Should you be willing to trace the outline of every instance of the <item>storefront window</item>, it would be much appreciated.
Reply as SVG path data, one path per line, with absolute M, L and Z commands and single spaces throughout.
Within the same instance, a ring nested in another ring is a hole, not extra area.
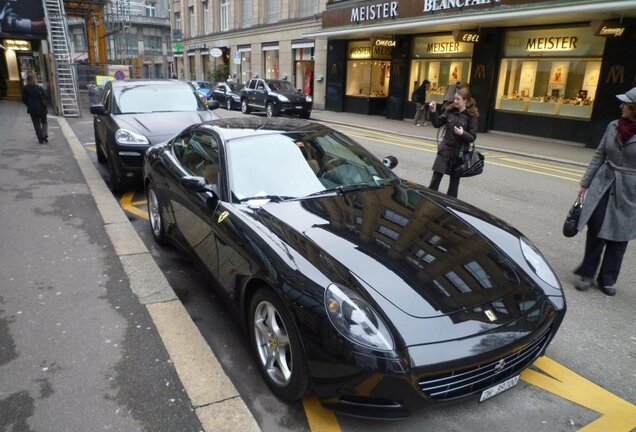
M 305 95 L 313 96 L 313 85 L 314 63 L 314 48 L 308 48 L 295 48 L 294 50 L 295 67 L 294 84 L 297 89 L 301 89 Z
M 245 50 L 240 51 L 241 61 L 238 67 L 238 78 L 239 82 L 246 83 L 252 78 L 251 54 L 251 50 L 243 48 Z
M 572 27 L 568 28 L 524 30 L 507 32 L 497 92 L 496 109 L 524 113 L 590 119 L 598 84 L 605 38 L 595 36 L 589 27 Z
M 189 67 L 189 75 L 188 79 L 193 80 L 197 79 L 196 74 L 196 69 L 195 56 L 193 55 L 189 55 L 188 59 Z
M 378 43 L 374 40 L 370 41 L 354 41 L 349 43 L 348 52 L 346 96 L 373 98 L 384 98 L 388 97 L 391 64 L 390 60 L 393 41 L 377 39 L 384 42 Z
M 265 74 L 265 79 L 279 79 L 279 53 L 278 49 L 273 49 L 271 50 L 264 50 L 263 53 L 264 68 Z
M 451 34 L 441 36 L 419 37 L 414 38 L 411 66 L 409 94 L 426 79 L 431 83 L 427 96 L 428 101 L 442 102 L 446 87 L 459 81 L 469 87 L 473 44 L 468 43 L 456 42 Z

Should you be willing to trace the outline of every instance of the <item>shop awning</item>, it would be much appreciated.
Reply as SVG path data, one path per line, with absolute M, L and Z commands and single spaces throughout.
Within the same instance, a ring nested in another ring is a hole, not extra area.
M 596 21 L 605 19 L 616 18 L 617 13 L 626 16 L 636 16 L 636 6 L 634 0 L 612 0 L 606 1 L 591 0 L 557 5 L 542 2 L 535 4 L 527 4 L 522 7 L 506 8 L 496 8 L 484 10 L 464 10 L 459 13 L 441 15 L 435 14 L 405 19 L 378 21 L 372 24 L 355 24 L 331 28 L 327 28 L 302 35 L 307 38 L 342 37 L 346 38 L 367 37 L 371 35 L 394 34 L 411 34 L 415 32 L 433 32 L 480 26 L 489 27 L 509 27 L 515 25 L 535 25 L 558 24 L 569 21 L 573 22 Z

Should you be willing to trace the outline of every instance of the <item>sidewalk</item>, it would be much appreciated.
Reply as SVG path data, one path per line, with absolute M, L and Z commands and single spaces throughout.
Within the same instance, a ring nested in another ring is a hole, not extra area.
M 577 143 L 568 143 L 518 135 L 499 134 L 495 132 L 478 133 L 476 144 L 478 148 L 486 150 L 503 152 L 520 156 L 525 156 L 549 161 L 566 163 L 579 166 L 587 166 L 593 155 L 594 150 Z M 319 110 L 314 110 L 311 115 L 313 120 L 331 123 L 346 126 L 358 127 L 381 132 L 415 138 L 436 141 L 437 131 L 432 125 L 415 127 L 412 121 L 407 119 L 403 121 L 386 119 L 385 117 Z
M 0 100 L 0 287 L 0 430 L 61 432 L 109 430 L 116 431 L 256 431 L 258 427 L 233 386 L 225 374 L 96 170 L 64 119 L 49 118 L 49 144 L 39 145 L 23 104 Z

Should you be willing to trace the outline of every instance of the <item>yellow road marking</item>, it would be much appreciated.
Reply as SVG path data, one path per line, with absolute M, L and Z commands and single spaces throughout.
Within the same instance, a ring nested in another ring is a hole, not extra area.
M 340 432 L 341 429 L 334 412 L 329 410 L 325 409 L 315 397 L 308 397 L 303 400 L 303 404 L 309 426 L 312 432 Z
M 506 164 L 498 163 L 499 162 L 486 161 L 486 164 L 490 164 L 498 166 L 505 167 L 513 169 L 537 174 L 545 176 L 553 177 L 570 181 L 575 182 L 579 182 L 581 178 L 576 178 L 566 177 L 545 172 L 538 171 Z
M 628 432 L 636 428 L 636 405 L 622 399 L 553 360 L 547 357 L 541 357 L 535 361 L 534 366 L 549 375 L 547 375 L 528 368 L 520 375 L 523 380 L 542 389 L 589 409 L 603 414 L 602 416 L 577 431 L 580 432 Z
M 149 221 L 149 216 L 146 210 L 142 210 L 134 205 L 146 205 L 146 201 L 132 201 L 134 197 L 135 191 L 127 191 L 121 196 L 120 201 L 120 205 L 124 211 L 128 212 L 134 215 Z
M 502 157 L 501 160 L 541 168 L 555 171 L 564 172 L 569 172 L 573 174 L 584 174 L 586 170 L 563 167 L 535 162 L 522 160 L 506 157 Z

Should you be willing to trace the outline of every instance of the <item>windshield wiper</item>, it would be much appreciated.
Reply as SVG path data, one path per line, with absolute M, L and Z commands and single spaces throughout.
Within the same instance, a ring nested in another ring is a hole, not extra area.
M 383 188 L 392 183 L 392 181 L 387 183 L 381 184 L 375 184 L 363 183 L 346 185 L 342 185 L 335 187 L 312 193 L 304 197 L 305 198 L 325 195 L 330 194 L 337 194 L 341 195 L 349 192 L 368 189 L 376 189 Z
M 290 200 L 296 198 L 296 197 L 287 196 L 275 195 L 267 194 L 269 195 L 262 195 L 243 198 L 238 201 L 241 202 L 256 200 L 269 200 L 274 202 L 278 202 Z

